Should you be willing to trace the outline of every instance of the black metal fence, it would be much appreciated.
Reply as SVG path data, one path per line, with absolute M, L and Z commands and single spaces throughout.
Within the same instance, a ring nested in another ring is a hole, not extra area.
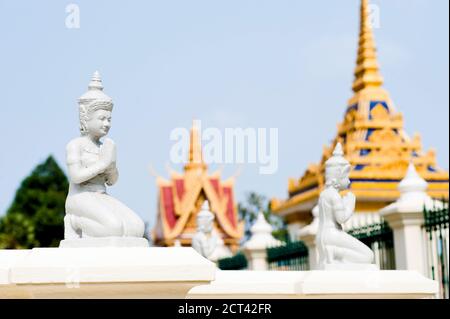
M 287 270 L 309 270 L 308 249 L 304 243 L 300 241 L 295 242 L 289 242 L 278 247 L 267 248 L 267 261 L 269 266 L 269 270 L 276 270 L 280 271 Z
M 369 225 L 358 228 L 351 229 L 348 233 L 358 239 L 371 248 L 374 253 L 377 265 L 383 270 L 395 270 L 395 257 L 393 235 L 392 230 L 386 222 L 382 220 L 382 222 Z
M 439 297 L 445 299 L 449 299 L 449 208 L 448 203 L 444 203 L 444 205 L 438 208 L 438 207 L 428 210 L 424 208 L 424 226 L 427 246 L 426 246 L 429 277 L 439 282 L 440 291 L 439 292 Z
M 222 270 L 243 270 L 247 269 L 248 265 L 247 259 L 243 253 L 239 252 L 234 256 L 229 258 L 225 258 L 218 261 L 218 267 Z

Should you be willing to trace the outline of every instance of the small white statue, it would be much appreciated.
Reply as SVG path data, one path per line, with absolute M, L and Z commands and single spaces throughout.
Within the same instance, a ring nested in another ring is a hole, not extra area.
M 214 228 L 212 233 L 217 239 L 217 244 L 215 249 L 212 253 L 208 258 L 210 261 L 217 262 L 221 259 L 232 257 L 232 253 L 230 249 L 226 246 L 223 239 L 218 235 L 216 230 Z
M 66 201 L 66 215 L 64 219 L 66 240 L 86 238 L 125 237 L 143 237 L 145 227 L 141 218 L 125 205 L 106 192 L 106 186 L 113 186 L 118 181 L 118 171 L 116 165 L 116 147 L 113 141 L 106 137 L 111 126 L 111 115 L 113 107 L 112 99 L 103 92 L 103 88 L 99 73 L 95 72 L 89 85 L 89 89 L 79 100 L 79 108 L 81 137 L 76 138 L 69 142 L 66 148 L 67 163 L 70 183 L 69 191 Z
M 326 163 L 325 173 L 326 183 L 325 188 L 320 195 L 319 200 L 319 226 L 316 240 L 319 256 L 319 264 L 321 269 L 339 269 L 339 263 L 343 269 L 364 268 L 363 264 L 367 265 L 368 269 L 374 268 L 374 255 L 370 248 L 344 231 L 342 225 L 351 218 L 354 212 L 356 201 L 354 194 L 350 192 L 342 198 L 339 192 L 348 188 L 350 184 L 349 175 L 351 167 L 349 162 L 343 156 L 342 144 L 338 143 L 334 151 L 332 156 Z
M 192 247 L 200 254 L 207 259 L 211 259 L 214 255 L 218 246 L 220 243 L 220 239 L 216 232 L 214 232 L 214 214 L 210 211 L 209 202 L 205 201 L 202 206 L 201 210 L 197 216 L 197 231 L 192 240 Z

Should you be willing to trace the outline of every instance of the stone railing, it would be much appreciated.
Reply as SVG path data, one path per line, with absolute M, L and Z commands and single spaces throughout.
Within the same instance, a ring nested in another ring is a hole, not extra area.
M 378 298 L 433 298 L 438 290 L 438 283 L 412 271 L 222 271 L 216 268 L 215 264 L 202 257 L 190 248 L 39 248 L 31 250 L 0 250 L 0 298 L 83 298 L 114 298 L 162 298 L 173 299 L 186 298 L 190 299 L 203 298 L 270 298 Z

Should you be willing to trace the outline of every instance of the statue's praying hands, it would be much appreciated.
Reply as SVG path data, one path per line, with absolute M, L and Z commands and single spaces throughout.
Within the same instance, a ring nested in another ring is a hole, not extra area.
M 116 146 L 114 142 L 106 137 L 100 150 L 100 160 L 104 162 L 106 166 L 105 174 L 106 178 L 106 185 L 110 186 L 114 185 L 118 179 L 118 171 L 116 165 Z

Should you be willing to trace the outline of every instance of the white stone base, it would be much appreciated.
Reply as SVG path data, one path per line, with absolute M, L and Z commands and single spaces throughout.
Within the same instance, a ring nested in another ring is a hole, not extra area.
M 60 248 L 83 248 L 114 247 L 118 248 L 123 247 L 149 247 L 148 241 L 144 238 L 130 237 L 105 237 L 101 238 L 91 238 L 69 239 L 65 239 L 60 242 Z
M 209 284 L 193 288 L 188 295 L 188 299 L 323 299 L 402 299 L 433 298 L 438 290 L 438 283 L 412 271 L 347 271 L 288 271 L 284 272 L 272 271 L 259 272 L 255 271 L 218 271 L 215 280 Z
M 30 250 L 0 250 L 0 298 L 184 298 L 190 289 L 196 286 L 210 283 L 215 277 L 216 265 L 202 257 L 191 248 L 67 248 L 37 248 Z
M 380 270 L 378 266 L 374 264 L 358 264 L 354 263 L 356 264 L 327 264 L 320 266 L 320 270 L 333 271 L 375 271 Z
M 39 248 L 31 250 L 0 250 L 0 298 L 159 298 L 260 299 L 293 298 L 303 299 L 314 298 L 378 298 L 433 298 L 438 290 L 438 283 L 428 279 L 413 271 L 294 271 L 221 271 L 216 269 L 215 264 L 202 257 L 191 248 L 107 248 Z

